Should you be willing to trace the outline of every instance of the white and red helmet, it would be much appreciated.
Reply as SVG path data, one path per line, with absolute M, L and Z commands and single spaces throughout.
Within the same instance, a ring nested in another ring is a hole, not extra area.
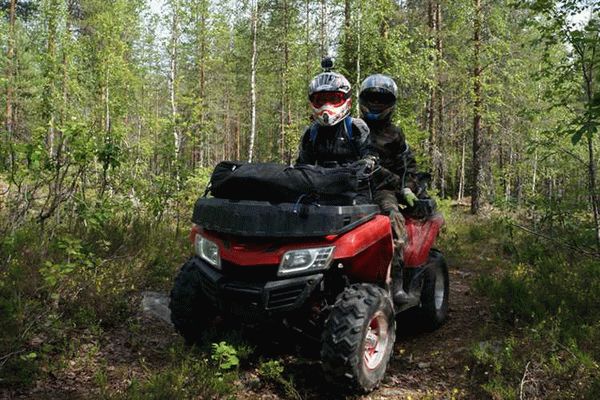
M 351 86 L 349 82 L 343 75 L 333 72 L 325 72 L 318 75 L 310 82 L 308 95 L 314 118 L 319 125 L 326 126 L 332 126 L 337 124 L 350 114 L 351 106 Z

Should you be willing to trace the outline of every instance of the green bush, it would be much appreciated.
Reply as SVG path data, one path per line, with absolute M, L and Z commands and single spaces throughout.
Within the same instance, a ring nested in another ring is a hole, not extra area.
M 496 274 L 482 277 L 477 280 L 475 286 L 478 291 L 490 299 L 493 315 L 502 328 L 496 334 L 495 345 L 480 345 L 472 351 L 475 363 L 484 374 L 477 374 L 484 388 L 492 397 L 505 399 L 518 398 L 518 389 L 527 363 L 536 367 L 531 373 L 535 375 L 537 395 L 543 394 L 548 399 L 582 398 L 584 393 L 590 393 L 588 398 L 596 398 L 591 393 L 597 393 L 600 356 L 600 309 L 597 298 L 600 288 L 600 264 L 595 260 L 588 259 L 554 246 L 553 242 L 546 241 L 515 229 L 507 229 L 500 241 L 512 244 L 515 250 L 514 262 L 508 269 Z M 559 232 L 554 232 L 554 237 L 562 237 Z M 502 332 L 512 332 L 504 338 Z
M 237 377 L 236 373 L 224 373 L 212 366 L 207 360 L 194 354 L 189 355 L 177 354 L 181 359 L 174 362 L 175 364 L 161 372 L 153 374 L 143 381 L 134 381 L 123 395 L 116 396 L 116 399 L 131 400 L 176 400 L 199 399 L 219 399 L 232 397 L 235 387 L 234 382 Z
M 67 351 L 65 337 L 77 336 L 77 332 L 83 330 L 98 332 L 115 327 L 123 323 L 139 309 L 139 292 L 148 289 L 166 291 L 181 260 L 189 252 L 187 238 L 183 231 L 178 237 L 170 224 L 157 226 L 139 219 L 124 224 L 121 214 L 116 213 L 107 220 L 97 220 L 97 224 L 83 224 L 70 227 L 48 225 L 43 233 L 37 224 L 26 225 L 0 240 L 0 357 L 18 352 L 1 361 L 0 380 L 5 385 L 25 387 L 31 383 L 47 353 L 55 357 Z M 20 359 L 20 354 L 38 353 L 35 359 Z
M 274 385 L 286 398 L 293 399 L 300 399 L 302 398 L 296 389 L 292 378 L 287 378 L 283 375 L 285 369 L 280 360 L 270 360 L 266 361 L 261 361 L 257 370 L 259 376 L 264 383 Z

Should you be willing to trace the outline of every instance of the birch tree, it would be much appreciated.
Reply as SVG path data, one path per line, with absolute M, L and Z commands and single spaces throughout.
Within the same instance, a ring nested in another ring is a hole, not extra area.
M 258 0 L 251 0 L 251 20 L 252 44 L 251 73 L 251 116 L 250 137 L 248 157 L 248 161 L 252 162 L 254 154 L 254 147 L 255 143 L 257 119 L 256 90 L 257 59 L 257 47 L 258 15 Z

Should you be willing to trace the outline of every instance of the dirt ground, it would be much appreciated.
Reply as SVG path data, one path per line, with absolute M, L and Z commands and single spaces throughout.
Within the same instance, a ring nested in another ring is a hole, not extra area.
M 369 395 L 350 397 L 363 400 L 390 399 L 481 399 L 486 397 L 471 378 L 469 354 L 489 316 L 485 303 L 474 295 L 471 286 L 478 273 L 476 269 L 463 264 L 458 268 L 450 259 L 450 308 L 448 322 L 435 332 L 429 333 L 411 331 L 410 320 L 399 319 L 397 338 L 393 356 L 382 385 Z M 107 395 L 125 391 L 134 379 L 142 380 L 150 374 L 168 367 L 169 348 L 181 340 L 161 314 L 166 304 L 166 295 L 153 293 L 150 297 L 150 304 L 141 300 L 140 314 L 125 326 L 116 328 L 101 336 L 101 340 L 92 332 L 83 332 L 78 338 L 72 354 L 60 361 L 59 365 L 49 366 L 48 377 L 27 391 L 3 391 L 0 387 L 0 399 L 76 399 L 103 398 Z M 292 376 L 296 388 L 303 399 L 327 399 L 342 398 L 324 380 L 317 357 L 301 355 L 290 343 L 270 345 L 267 337 L 266 343 L 256 345 L 255 357 L 276 357 L 283 360 L 286 376 Z M 249 365 L 242 367 L 236 397 L 242 399 L 281 399 L 281 392 L 269 387 L 253 390 L 250 382 L 257 380 L 255 368 Z
M 399 327 L 399 335 L 396 340 L 395 353 L 385 380 L 381 388 L 363 399 L 419 399 L 423 398 L 440 399 L 462 398 L 473 399 L 485 398 L 475 383 L 471 381 L 469 354 L 471 347 L 477 340 L 485 321 L 489 318 L 489 314 L 482 300 L 472 296 L 471 283 L 474 276 L 472 270 L 450 270 L 450 309 L 448 322 L 434 333 L 407 332 L 402 335 L 402 326 Z
M 473 345 L 477 344 L 483 327 L 489 319 L 489 312 L 483 300 L 474 296 L 471 287 L 476 274 L 467 267 L 450 269 L 450 308 L 448 322 L 436 331 L 430 333 L 416 332 L 410 329 L 410 320 L 399 319 L 397 335 L 394 353 L 384 380 L 380 387 L 368 395 L 349 397 L 358 400 L 372 400 L 463 399 L 484 399 L 488 398 L 472 378 L 469 355 Z M 304 399 L 327 399 L 342 398 L 335 391 L 331 391 L 323 378 L 317 360 L 292 358 L 285 366 L 293 371 L 297 389 Z M 251 391 L 243 395 L 243 399 L 278 399 L 277 394 Z

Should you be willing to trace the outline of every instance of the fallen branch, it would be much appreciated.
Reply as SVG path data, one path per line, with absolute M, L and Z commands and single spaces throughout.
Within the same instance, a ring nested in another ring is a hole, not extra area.
M 7 354 L 1 357 L 0 358 L 0 370 L 4 365 L 12 356 L 20 354 L 26 351 L 23 349 L 21 350 L 15 351 Z
M 531 361 L 527 362 L 520 385 L 520 389 L 519 398 L 521 400 L 523 400 L 523 388 L 525 383 L 529 365 L 530 365 Z
M 558 240 L 554 238 L 521 225 L 513 223 L 509 224 L 520 229 L 524 231 L 552 242 L 561 246 L 566 247 L 579 252 L 582 254 L 595 258 L 600 258 L 600 253 L 594 252 L 584 248 L 577 246 Z

